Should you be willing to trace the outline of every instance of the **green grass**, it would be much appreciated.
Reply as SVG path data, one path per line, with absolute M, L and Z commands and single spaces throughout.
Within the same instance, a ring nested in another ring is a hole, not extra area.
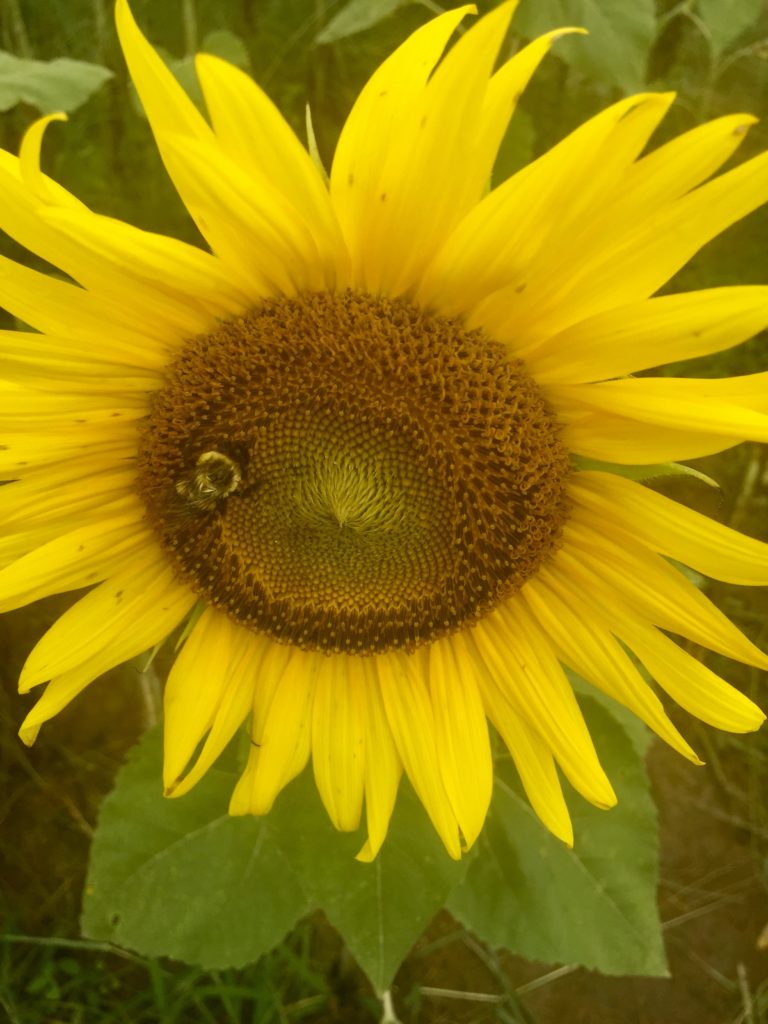
M 8 933 L 0 938 L 0 1003 L 11 1024 L 95 1024 L 106 1020 L 115 1024 L 281 1024 L 332 1019 L 339 999 L 326 969 L 314 959 L 313 944 L 318 930 L 309 922 L 301 924 L 277 950 L 245 970 L 209 971 L 194 967 L 139 957 L 103 944 L 84 941 L 26 936 Z M 358 1004 L 360 1023 L 377 1020 L 378 1002 L 371 997 L 361 997 Z

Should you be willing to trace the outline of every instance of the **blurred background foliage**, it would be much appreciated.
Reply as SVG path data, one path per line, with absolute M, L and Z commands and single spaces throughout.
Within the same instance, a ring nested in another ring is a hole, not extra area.
M 327 925 L 317 918 L 296 930 L 276 952 L 245 971 L 213 972 L 135 957 L 76 937 L 79 890 L 96 809 L 127 746 L 153 715 L 152 701 L 137 703 L 133 678 L 115 677 L 114 686 L 51 725 L 32 755 L 20 748 L 14 734 L 23 712 L 12 693 L 20 661 L 56 607 L 38 606 L 0 622 L 0 641 L 4 646 L 0 783 L 2 788 L 4 941 L 0 948 L 0 1014 L 19 1024 L 117 1021 L 210 1022 L 365 1021 L 382 1017 L 369 987 Z M 671 831 L 663 841 L 661 902 L 667 925 L 673 976 L 670 981 L 626 982 L 499 957 L 480 946 L 446 917 L 439 919 L 402 968 L 395 991 L 398 1014 L 406 1022 L 629 1022 L 651 1019 L 700 1024 L 757 1024 L 768 1019 L 768 966 L 755 945 L 765 908 L 768 803 L 763 786 L 768 760 L 767 741 L 716 737 L 702 729 L 691 740 L 705 749 L 710 767 L 693 779 L 658 749 L 650 756 L 663 818 Z M 653 144 L 718 115 L 742 111 L 762 115 L 768 106 L 768 2 L 757 0 L 521 0 L 506 53 L 538 34 L 559 25 L 584 25 L 591 35 L 559 41 L 525 93 L 501 149 L 493 179 L 500 181 L 610 102 L 634 91 L 675 89 L 679 96 Z M 51 127 L 45 140 L 44 168 L 95 210 L 155 231 L 199 241 L 162 168 L 119 51 L 109 0 L 0 0 L 0 146 L 15 152 L 24 129 L 41 113 L 65 109 L 71 120 Z M 340 127 L 360 87 L 377 64 L 414 29 L 445 6 L 426 0 L 133 0 L 133 13 L 184 86 L 199 101 L 192 54 L 204 49 L 249 70 L 275 101 L 303 140 L 309 104 L 321 158 L 329 166 Z M 754 535 L 768 534 L 768 473 L 763 449 L 750 445 L 701 463 L 723 486 L 676 495 Z M 672 289 L 767 281 L 767 213 L 762 210 L 707 247 L 672 283 Z M 708 592 L 752 636 L 765 645 L 768 607 L 763 599 L 711 585 Z M 695 373 L 717 375 L 765 369 L 764 339 L 697 363 Z M 768 127 L 754 127 L 736 159 L 768 148 Z M 38 267 L 41 263 L 2 237 L 0 251 Z M 735 681 L 754 695 L 761 679 L 745 670 Z M 688 840 L 695 829 L 710 857 L 699 861 Z M 481 13 L 496 5 L 480 0 Z

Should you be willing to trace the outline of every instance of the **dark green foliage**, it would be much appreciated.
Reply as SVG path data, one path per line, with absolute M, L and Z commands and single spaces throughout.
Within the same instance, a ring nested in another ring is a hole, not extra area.
M 656 907 L 656 840 L 655 813 L 642 763 L 645 734 L 633 721 L 626 730 L 604 706 L 587 699 L 591 729 L 618 791 L 619 807 L 611 812 L 598 811 L 576 797 L 572 805 L 577 845 L 572 851 L 546 832 L 521 795 L 508 757 L 501 758 L 489 822 L 474 851 L 461 864 L 450 861 L 410 788 L 403 786 L 385 846 L 373 864 L 359 864 L 352 858 L 365 836 L 337 834 L 321 806 L 309 771 L 289 786 L 266 819 L 226 818 L 226 806 L 236 775 L 213 769 L 188 796 L 168 802 L 159 793 L 162 738 L 159 729 L 147 734 L 119 775 L 114 792 L 105 800 L 93 845 L 84 901 L 82 928 L 88 938 L 110 941 L 145 954 L 170 956 L 210 968 L 241 967 L 268 952 L 309 909 L 321 909 L 379 992 L 388 989 L 403 958 L 437 911 L 446 904 L 456 917 L 490 944 L 545 961 L 583 964 L 607 973 L 664 974 L 665 963 Z
M 633 739 L 612 715 L 593 700 L 584 700 L 590 730 L 620 803 L 608 812 L 593 807 L 575 795 L 570 804 L 575 836 L 574 849 L 569 849 L 543 829 L 520 789 L 514 769 L 509 761 L 497 766 L 492 809 L 463 883 L 450 895 L 448 907 L 457 919 L 492 946 L 508 949 L 532 959 L 548 962 L 579 963 L 608 974 L 664 975 L 667 971 L 656 904 L 657 864 L 656 815 L 640 753 L 633 749 Z

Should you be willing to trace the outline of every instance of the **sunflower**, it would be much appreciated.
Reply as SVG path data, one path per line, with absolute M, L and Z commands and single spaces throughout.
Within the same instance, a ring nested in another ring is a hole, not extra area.
M 243 72 L 209 55 L 196 60 L 209 121 L 199 113 L 138 30 L 125 0 L 117 0 L 120 42 L 166 167 L 210 252 L 95 214 L 41 172 L 38 155 L 48 116 L 27 130 L 18 158 L 1 153 L 2 228 L 73 280 L 55 279 L 3 258 L 0 301 L 35 332 L 3 332 L 2 347 L 0 609 L 9 610 L 50 594 L 89 587 L 36 644 L 22 670 L 20 689 L 48 685 L 20 728 L 24 742 L 101 673 L 178 633 L 182 639 L 165 690 L 164 784 L 168 796 L 188 792 L 247 720 L 252 743 L 229 810 L 262 815 L 311 758 L 319 795 L 338 830 L 368 829 L 361 859 L 374 858 L 384 839 L 404 771 L 452 858 L 473 844 L 482 828 L 492 791 L 491 722 L 508 749 L 534 810 L 552 833 L 573 842 L 559 772 L 595 806 L 616 803 L 563 666 L 628 707 L 679 753 L 698 762 L 647 679 L 704 722 L 735 732 L 757 729 L 764 716 L 756 706 L 670 638 L 669 633 L 764 670 L 768 660 L 693 584 L 677 562 L 716 579 L 747 585 L 768 583 L 768 547 L 636 483 L 626 469 L 716 453 L 745 440 L 768 441 L 768 373 L 725 379 L 633 378 L 631 372 L 722 350 L 747 339 L 768 324 L 768 287 L 735 287 L 651 297 L 703 244 L 768 199 L 768 157 L 760 156 L 712 179 L 755 121 L 748 114 L 716 119 L 642 155 L 674 96 L 647 92 L 616 102 L 497 188 L 487 187 L 498 146 L 523 87 L 562 29 L 539 38 L 496 67 L 514 5 L 506 2 L 445 47 L 471 6 L 445 12 L 412 34 L 365 85 L 341 133 L 328 182 L 269 99 Z

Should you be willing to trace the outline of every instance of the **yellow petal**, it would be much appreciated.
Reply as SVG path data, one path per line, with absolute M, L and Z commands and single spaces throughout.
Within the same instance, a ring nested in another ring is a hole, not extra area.
M 168 677 L 164 695 L 164 757 L 163 778 L 166 795 L 173 794 L 186 766 L 204 735 L 210 728 L 228 685 L 239 650 L 238 645 L 239 633 L 244 632 L 225 615 L 209 606 L 202 613 L 182 646 Z
M 43 138 L 47 127 L 54 121 L 64 122 L 69 120 L 64 112 L 56 112 L 37 119 L 26 131 L 22 139 L 19 156 L 19 176 L 25 187 L 40 202 L 57 202 L 64 201 L 74 206 L 78 205 L 68 194 L 53 189 L 40 169 L 40 156 Z
M 175 339 L 164 335 L 152 322 L 141 322 L 141 328 L 137 329 L 135 312 L 130 325 L 125 313 L 92 293 L 35 271 L 0 256 L 0 304 L 19 319 L 40 331 L 64 337 L 74 336 L 79 344 L 91 344 L 95 357 L 144 369 L 163 368 Z
M 135 468 L 116 468 L 112 459 L 95 456 L 70 459 L 47 469 L 45 473 L 0 486 L 0 523 L 5 528 L 27 528 L 49 523 L 61 523 L 61 533 L 80 525 L 79 516 L 93 512 L 110 502 L 126 498 L 132 493 L 135 480 Z
M 222 153 L 214 153 L 209 146 L 183 136 L 174 136 L 166 141 L 165 148 L 169 167 L 173 168 L 174 180 L 188 209 L 216 253 L 239 273 L 256 298 L 276 291 L 290 295 L 301 289 L 322 290 L 325 286 L 321 259 L 309 229 L 295 217 L 286 201 L 276 190 L 265 185 L 255 188 L 252 179 Z
M 565 545 L 557 554 L 555 561 L 575 572 L 586 569 L 589 575 L 603 582 L 601 589 L 619 597 L 648 621 L 734 659 L 763 668 L 768 668 L 768 657 L 752 644 L 682 573 L 648 550 L 627 548 L 625 537 L 612 537 L 609 523 L 601 522 L 598 531 L 578 522 L 579 512 L 577 507 L 563 531 Z
M 40 546 L 59 536 L 62 532 L 62 528 L 56 523 L 18 530 L 0 535 L 0 567 L 5 567 Z
M 503 64 L 492 76 L 488 84 L 478 127 L 476 149 L 476 173 L 467 176 L 460 208 L 468 211 L 480 199 L 490 177 L 491 167 L 518 101 L 530 79 L 549 50 L 553 42 L 569 34 L 585 34 L 585 30 L 577 27 L 564 27 L 549 32 L 535 39 Z
M 387 197 L 382 203 L 381 194 L 387 190 L 381 185 L 383 169 L 395 147 L 402 160 L 404 141 L 401 131 L 405 123 L 412 122 L 414 109 L 420 102 L 428 79 L 455 28 L 467 13 L 475 11 L 474 5 L 466 5 L 434 18 L 415 32 L 378 68 L 359 95 L 341 133 L 336 149 L 330 176 L 330 194 L 354 263 L 353 284 L 375 288 L 382 282 L 385 265 L 390 272 L 394 245 L 383 251 L 383 225 L 376 206 L 386 205 Z M 379 219 L 378 232 L 372 229 L 372 219 Z M 409 237 L 413 226 L 408 225 Z
M 54 676 L 22 724 L 19 734 L 25 744 L 33 743 L 42 724 L 52 718 L 91 682 L 106 671 L 160 643 L 179 624 L 194 600 L 193 595 L 179 587 L 166 571 L 164 575 L 155 575 L 151 580 L 136 574 L 129 584 L 125 574 L 116 578 L 126 588 L 121 609 L 100 632 L 106 646 L 97 651 L 94 644 L 89 645 L 93 652 L 77 665 Z M 111 581 L 93 591 L 65 614 L 43 638 L 43 643 L 65 619 L 68 626 L 76 629 L 79 621 L 85 621 L 85 603 L 96 594 L 110 592 Z M 132 584 L 139 581 L 135 592 Z
M 718 119 L 682 135 L 626 168 L 623 174 L 592 194 L 597 199 L 582 218 L 579 230 L 563 230 L 557 245 L 549 245 L 546 261 L 531 270 L 526 294 L 517 296 L 509 312 L 517 329 L 518 345 L 528 358 L 541 342 L 547 344 L 552 331 L 538 321 L 555 302 L 561 308 L 552 310 L 555 317 L 567 313 L 569 324 L 582 318 L 572 313 L 571 302 L 580 303 L 581 292 L 569 289 L 575 267 L 580 268 L 602 262 L 605 254 L 621 248 L 624 236 L 632 235 L 652 217 L 657 217 L 665 210 L 672 211 L 678 200 L 718 169 L 745 138 L 747 129 L 756 120 L 749 115 L 738 115 Z M 601 308 L 614 307 L 614 292 L 609 290 L 597 298 L 603 302 Z M 645 298 L 655 287 L 634 296 Z
M 365 704 L 365 803 L 368 838 L 356 858 L 362 862 L 371 862 L 377 855 L 384 841 L 395 804 L 402 768 L 382 701 L 377 666 L 379 658 L 384 656 L 360 659 L 364 670 L 366 684 L 363 689 Z
M 489 149 L 495 126 L 482 119 L 490 75 L 515 5 L 515 1 L 503 3 L 468 29 L 439 63 L 421 95 L 416 97 L 391 139 L 367 216 L 364 250 L 358 255 L 365 268 L 365 282 L 369 290 L 398 295 L 420 283 L 425 266 L 467 210 L 476 202 L 489 179 L 495 152 Z M 404 237 L 411 237 L 412 243 L 403 247 Z M 371 259 L 377 261 L 376 271 L 370 268 Z M 479 125 L 484 133 L 477 138 Z
M 677 645 L 660 631 L 636 621 L 631 624 L 624 621 L 618 628 L 619 634 L 638 656 L 658 684 L 682 707 L 703 721 L 720 729 L 738 733 L 754 731 L 762 725 L 766 716 L 751 700 Z
M 229 671 L 220 695 L 205 742 L 193 766 L 168 795 L 176 797 L 183 795 L 193 788 L 218 758 L 248 715 L 251 709 L 258 672 L 267 650 L 275 644 L 268 638 L 230 624 L 237 634 L 232 640 L 230 647 L 233 653 Z
M 569 384 L 603 380 L 671 362 L 702 356 L 734 346 L 757 334 L 768 325 L 768 287 L 748 286 L 712 289 L 646 300 L 596 315 L 574 325 L 546 340 L 535 351 L 531 359 L 537 382 Z
M 89 663 L 53 679 L 45 686 L 42 693 L 20 726 L 18 734 L 24 744 L 30 746 L 34 743 L 43 724 L 53 718 L 63 709 L 96 678 L 91 669 Z M 143 651 L 135 651 L 136 655 Z
M 119 569 L 128 566 L 137 553 L 153 542 L 152 537 L 142 523 L 143 510 L 137 502 L 131 512 L 116 516 L 108 516 L 49 541 L 0 570 L 0 612 L 8 611 L 49 595 L 83 587 L 99 582 Z
M 126 492 L 120 497 L 97 505 L 89 511 L 83 512 L 73 517 L 71 522 L 66 522 L 66 516 L 61 520 L 53 519 L 45 520 L 41 523 L 16 523 L 6 530 L 0 530 L 0 566 L 5 566 L 40 546 L 74 529 L 132 512 L 136 505 L 136 496 L 130 492 Z
M 647 545 L 655 551 L 688 565 L 708 576 L 731 583 L 746 585 L 768 585 L 768 544 L 746 536 L 633 481 L 613 474 L 589 471 L 575 474 L 571 479 L 570 494 L 581 505 L 590 510 L 596 519 L 613 521 L 630 537 Z
M 66 388 L 69 394 L 75 391 L 89 393 L 103 397 L 105 393 L 122 392 L 126 394 L 138 391 L 148 393 L 158 389 L 163 379 L 157 370 L 143 369 L 139 371 L 131 367 L 99 358 L 92 345 L 46 334 L 10 330 L 0 332 L 0 372 L 5 380 L 12 380 L 21 385 L 33 386 L 37 389 L 57 393 L 62 390 L 62 379 L 66 379 Z
M 575 454 L 602 461 L 638 466 L 687 460 L 721 452 L 739 443 L 737 438 L 691 430 L 675 429 L 601 412 L 588 413 L 574 405 L 569 409 L 564 401 L 560 401 L 557 416 L 564 424 L 561 435 L 562 441 L 566 448 Z
M 265 648 L 262 661 L 258 669 L 256 683 L 254 688 L 251 733 L 253 741 L 260 748 L 273 699 L 283 677 L 287 670 L 292 654 L 292 648 L 287 645 L 272 642 Z
M 150 549 L 128 569 L 124 569 L 91 591 L 65 612 L 44 635 L 31 652 L 22 670 L 19 686 L 22 693 L 40 683 L 74 670 L 86 670 L 92 679 L 118 664 L 160 642 L 174 629 L 194 604 L 195 597 L 186 585 L 178 583 L 164 556 L 157 550 Z
M 627 230 L 615 232 L 611 243 L 589 252 L 582 251 L 577 266 L 570 262 L 565 273 L 550 275 L 547 295 L 531 288 L 507 314 L 507 323 L 512 318 L 525 323 L 526 344 L 546 338 L 589 316 L 646 298 L 659 289 L 706 243 L 768 200 L 768 154 L 763 154 L 706 183 L 674 202 L 639 220 L 632 216 Z
M 348 257 L 326 186 L 313 161 L 275 105 L 249 76 L 231 64 L 209 55 L 199 55 L 196 59 L 196 69 L 216 135 L 225 154 L 253 178 L 256 188 L 275 187 L 310 231 L 325 268 L 325 279 L 328 288 L 343 287 L 349 276 Z
M 644 378 L 605 382 L 597 384 L 550 385 L 545 388 L 546 397 L 557 413 L 580 407 L 589 412 L 593 410 L 673 429 L 734 438 L 738 440 L 768 441 L 768 415 L 741 404 L 737 385 L 729 395 L 724 387 L 719 394 L 717 385 L 724 382 L 680 381 L 670 378 L 662 380 Z
M 168 678 L 165 694 L 164 786 L 167 796 L 179 796 L 189 791 L 215 761 L 249 712 L 253 698 L 254 678 L 264 653 L 272 641 L 243 629 L 217 610 L 208 607 L 200 617 L 181 650 Z M 206 741 L 192 769 L 182 778 L 185 767 L 206 731 Z
M 659 377 L 653 381 L 654 387 L 649 389 L 657 397 L 674 401 L 679 397 L 696 401 L 705 401 L 731 403 L 741 406 L 745 409 L 761 413 L 768 413 L 768 370 L 734 377 L 710 378 L 691 378 Z
M 227 156 L 217 138 L 137 27 L 124 0 L 118 0 L 116 15 L 118 31 L 127 62 L 154 133 L 163 161 L 184 203 L 216 253 L 226 259 L 254 297 L 262 297 L 275 289 L 287 294 L 298 288 L 324 288 L 320 256 L 307 226 L 299 223 L 289 203 L 265 175 L 256 182 Z M 289 283 L 291 276 L 297 278 L 294 287 Z
M 376 659 L 383 705 L 402 765 L 452 859 L 460 859 L 459 827 L 442 780 L 436 746 L 437 741 L 434 712 L 427 689 L 423 662 L 421 657 L 391 651 L 387 656 Z
M 309 758 L 311 746 L 312 712 L 317 675 L 326 656 L 321 653 L 303 651 L 297 648 L 288 648 L 290 653 L 264 718 L 263 730 L 250 753 L 249 762 L 233 793 L 230 805 L 230 814 L 250 813 L 260 815 L 268 813 L 282 788 L 302 771 Z M 260 672 L 261 677 L 270 669 L 265 660 Z
M 365 746 L 365 676 L 360 659 L 346 654 L 323 658 L 318 672 L 312 713 L 312 756 L 314 775 L 318 791 L 334 826 L 341 831 L 355 831 L 359 826 L 362 809 L 367 752 Z
M 600 764 L 587 728 L 569 683 L 550 646 L 519 599 L 500 606 L 480 622 L 473 632 L 473 639 L 488 669 L 495 675 L 497 685 L 507 693 L 511 704 L 539 733 L 574 786 L 584 797 L 597 806 L 608 807 L 616 803 L 615 794 Z
M 642 158 L 627 173 L 622 194 L 617 204 L 632 210 L 637 221 L 645 211 L 657 209 L 659 205 L 683 195 L 699 185 L 717 171 L 733 154 L 746 138 L 750 128 L 757 123 L 757 118 L 750 114 L 743 113 L 721 117 L 696 127 L 676 137 Z
M 144 403 L 132 408 L 88 408 L 90 401 L 84 396 L 70 396 L 80 398 L 84 404 L 78 416 L 77 410 L 59 411 L 54 407 L 51 412 L 38 414 L 13 411 L 7 414 L 0 413 L 0 430 L 11 436 L 32 431 L 39 436 L 41 445 L 45 443 L 44 435 L 48 433 L 52 441 L 57 438 L 63 443 L 66 438 L 75 446 L 84 447 L 88 444 L 113 442 L 118 443 L 130 438 L 134 439 L 134 450 L 137 444 L 137 421 L 146 416 L 148 411 Z
M 84 287 L 97 292 L 101 303 L 108 302 L 115 316 L 130 327 L 135 322 L 137 308 L 144 322 L 154 325 L 150 331 L 179 339 L 209 329 L 213 316 L 242 311 L 248 301 L 231 285 L 232 271 L 226 273 L 214 257 L 176 240 L 144 232 L 112 219 L 94 215 L 84 207 L 43 205 L 8 168 L 0 167 L 0 187 L 6 199 L 0 210 L 0 227 L 25 247 L 65 272 Z
M 467 846 L 471 847 L 482 829 L 491 799 L 493 776 L 491 753 L 486 719 L 477 682 L 471 669 L 474 652 L 469 649 L 461 633 L 432 643 L 429 648 L 429 683 L 435 723 L 437 755 L 444 785 Z
M 40 219 L 78 246 L 79 264 L 72 261 L 68 267 L 58 260 L 53 260 L 84 285 L 111 297 L 111 292 L 139 291 L 139 297 L 151 307 L 145 313 L 150 316 L 157 308 L 158 314 L 181 325 L 190 333 L 209 329 L 214 317 L 228 317 L 243 312 L 252 300 L 241 282 L 233 279 L 233 270 L 209 253 L 178 240 L 136 228 L 116 219 L 83 212 L 55 208 L 40 211 Z
M 697 765 L 702 763 L 666 715 L 662 705 L 618 643 L 590 613 L 589 606 L 580 601 L 577 590 L 548 586 L 540 574 L 522 589 L 521 594 L 543 631 L 555 645 L 562 660 L 586 680 L 633 712 L 672 747 Z
M 80 435 L 72 434 L 63 436 L 20 433 L 15 432 L 7 438 L 7 443 L 0 445 L 0 479 L 7 481 L 17 481 L 44 468 L 46 472 L 49 467 L 58 465 L 63 459 L 76 459 L 85 455 L 102 457 L 115 465 L 126 464 L 135 458 L 137 439 L 134 429 L 129 434 L 110 432 L 113 436 L 102 442 L 92 440 L 93 434 Z
M 27 428 L 35 426 L 46 428 L 67 429 L 83 424 L 105 423 L 109 420 L 135 420 L 148 414 L 148 397 L 140 393 L 106 398 L 103 394 L 83 395 L 73 395 L 66 389 L 64 393 L 54 393 L 43 391 L 36 386 L 26 386 L 0 379 L 0 424 L 3 429 Z
M 515 764 L 527 796 L 533 809 L 544 825 L 555 835 L 569 846 L 573 846 L 573 830 L 568 809 L 564 798 L 555 762 L 550 749 L 542 737 L 514 707 L 507 688 L 499 685 L 492 673 L 482 670 L 478 676 L 487 714 L 501 736 Z
M 162 151 L 161 139 L 164 134 L 183 134 L 209 141 L 214 140 L 212 131 L 172 74 L 141 33 L 130 10 L 127 0 L 116 0 L 115 17 L 118 34 L 126 61 L 143 106 Z
M 230 804 L 230 814 L 250 814 L 251 792 L 260 757 L 261 742 L 273 700 L 291 656 L 292 647 L 272 642 L 264 648 L 261 662 L 258 668 L 253 688 L 253 700 L 250 731 L 251 735 L 251 745 L 246 767 L 234 790 Z
M 519 345 L 520 320 L 513 311 L 529 285 L 532 268 L 539 266 L 539 274 L 546 279 L 545 267 L 561 242 L 566 226 L 564 219 L 590 212 L 590 204 L 605 198 L 598 185 L 606 179 L 598 174 L 599 168 L 617 173 L 633 159 L 671 103 L 672 95 L 645 94 L 621 100 L 585 123 L 554 148 L 498 186 L 464 218 L 432 262 L 416 293 L 421 304 L 435 307 L 444 315 L 466 315 L 470 310 L 472 326 L 486 326 L 498 339 Z
M 547 388 L 547 395 L 564 427 L 562 440 L 571 451 L 590 458 L 639 465 L 688 459 L 719 452 L 746 438 L 765 436 L 767 421 L 766 378 L 760 373 L 744 377 L 715 380 L 690 380 L 671 378 L 613 381 L 597 385 L 556 386 Z M 620 409 L 621 413 L 601 409 Z
M 681 649 L 622 600 L 623 595 L 606 591 L 592 573 L 581 568 L 571 559 L 558 556 L 557 560 L 542 571 L 542 577 L 560 593 L 578 593 L 579 598 L 606 627 L 634 651 L 660 686 L 681 706 L 704 721 L 728 731 L 743 732 L 757 729 L 766 716 L 742 694 Z

